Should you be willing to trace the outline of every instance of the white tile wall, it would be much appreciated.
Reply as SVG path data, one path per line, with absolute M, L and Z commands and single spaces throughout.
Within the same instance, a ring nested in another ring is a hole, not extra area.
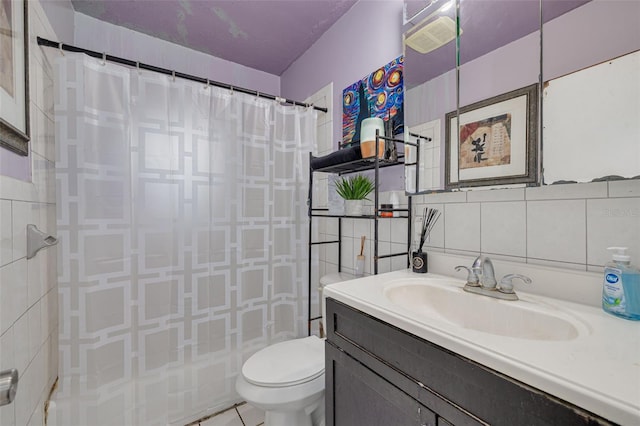
M 587 265 L 602 265 L 611 260 L 611 255 L 605 248 L 613 246 L 619 246 L 628 247 L 631 254 L 635 256 L 637 266 L 640 259 L 640 236 L 637 231 L 640 221 L 640 198 L 599 199 L 587 200 L 586 214 L 587 226 Z
M 586 257 L 584 248 L 586 244 L 586 229 L 585 200 L 555 200 L 551 201 L 535 201 L 527 203 L 527 249 L 528 257 L 539 259 L 545 259 L 562 262 L 586 264 Z
M 522 262 L 598 272 L 611 257 L 606 248 L 612 245 L 629 247 L 633 263 L 640 264 L 640 180 L 620 181 L 545 186 L 533 188 L 478 190 L 422 195 L 414 197 L 414 216 L 420 216 L 424 205 L 444 210 L 445 214 L 438 222 L 427 245 L 435 251 L 443 251 L 448 253 L 477 254 L 481 252 L 490 256 Z
M 31 161 L 32 181 L 27 183 L 0 175 L 0 370 L 19 368 L 19 386 L 15 401 L 10 405 L 0 408 L 0 425 L 44 425 L 44 404 L 57 374 L 57 335 L 58 331 L 57 298 L 56 248 L 41 251 L 32 259 L 26 260 L 26 225 L 32 223 L 49 233 L 55 235 L 55 184 L 54 177 L 53 72 L 47 52 L 36 45 L 36 35 L 51 39 L 56 37 L 38 1 L 29 1 L 30 42 L 29 46 L 30 74 Z
M 456 250 L 479 251 L 480 247 L 480 203 L 453 203 L 444 205 L 445 246 Z
M 481 203 L 481 251 L 484 253 L 490 253 L 522 257 L 526 257 L 526 203 L 522 201 L 511 202 Z
M 437 119 L 432 121 L 411 127 L 410 132 L 426 137 L 431 138 L 430 142 L 423 139 L 419 140 L 421 156 L 420 161 L 421 166 L 419 171 L 420 175 L 420 186 L 419 191 L 432 190 L 440 188 L 441 164 L 440 152 L 441 120 Z M 407 188 L 411 188 L 415 187 L 415 166 L 411 167 L 407 165 L 406 174 L 406 182 Z M 416 148 L 406 144 L 405 149 L 408 163 L 416 161 L 415 155 Z M 404 136 L 413 143 L 417 142 L 408 135 Z

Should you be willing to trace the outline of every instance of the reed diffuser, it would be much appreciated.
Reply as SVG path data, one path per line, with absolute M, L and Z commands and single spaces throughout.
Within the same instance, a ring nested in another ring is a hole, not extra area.
M 425 207 L 420 232 L 420 240 L 417 251 L 412 252 L 412 266 L 413 272 L 422 273 L 428 273 L 427 253 L 422 251 L 424 244 L 430 236 L 430 233 L 440 216 L 439 210 L 434 208 Z

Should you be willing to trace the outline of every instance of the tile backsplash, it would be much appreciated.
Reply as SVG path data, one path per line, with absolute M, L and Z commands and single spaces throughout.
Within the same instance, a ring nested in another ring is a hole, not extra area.
M 0 175 L 0 370 L 17 368 L 19 372 L 19 382 L 17 394 L 13 403 L 0 409 L 0 425 L 44 425 L 44 407 L 51 388 L 58 374 L 58 318 L 57 259 L 55 247 L 42 250 L 34 257 L 26 260 L 26 226 L 31 223 L 47 233 L 56 235 L 54 128 L 53 113 L 53 69 L 47 52 L 36 44 L 36 36 L 56 39 L 39 1 L 29 1 L 29 17 L 30 39 L 29 48 L 30 102 L 30 143 L 31 181 L 27 182 Z M 60 54 L 54 50 L 53 55 Z
M 443 215 L 434 228 L 431 239 L 426 244 L 432 251 L 472 255 L 480 253 L 508 260 L 580 270 L 599 271 L 610 258 L 606 248 L 612 246 L 628 246 L 633 263 L 640 264 L 640 180 L 636 180 L 557 185 L 527 188 L 480 190 L 420 195 L 413 198 L 416 216 L 420 215 L 425 205 L 442 209 Z

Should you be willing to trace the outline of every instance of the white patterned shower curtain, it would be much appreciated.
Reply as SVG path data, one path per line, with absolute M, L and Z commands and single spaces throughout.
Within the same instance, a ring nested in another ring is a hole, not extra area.
M 233 385 L 244 359 L 269 343 L 306 335 L 306 286 L 308 153 L 315 144 L 316 118 L 313 109 L 283 106 L 268 100 L 155 73 L 131 69 L 78 54 L 67 53 L 57 61 L 56 116 L 58 230 L 61 243 L 59 258 L 60 332 L 59 338 L 61 388 L 55 398 L 58 405 L 58 424 L 168 424 L 193 419 L 239 401 Z M 92 407 L 106 414 L 97 420 L 81 407 Z M 64 414 L 64 402 L 80 405 Z

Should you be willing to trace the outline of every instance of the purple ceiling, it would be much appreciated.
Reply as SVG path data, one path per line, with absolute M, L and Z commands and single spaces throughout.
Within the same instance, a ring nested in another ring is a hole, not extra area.
M 280 75 L 347 11 L 355 4 L 355 0 L 163 0 L 72 0 L 75 10 L 89 16 L 166 40 L 230 61 L 273 74 Z

